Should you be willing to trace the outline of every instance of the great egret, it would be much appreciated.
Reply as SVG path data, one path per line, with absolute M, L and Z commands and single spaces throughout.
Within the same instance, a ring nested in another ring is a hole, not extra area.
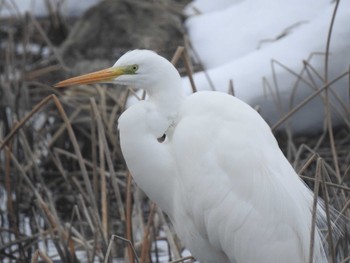
M 202 262 L 239 263 L 302 263 L 309 262 L 312 221 L 313 194 L 300 179 L 281 151 L 268 125 L 255 110 L 235 97 L 219 92 L 199 92 L 186 97 L 182 91 L 180 75 L 171 63 L 154 52 L 146 50 L 134 50 L 125 54 L 110 68 L 59 82 L 56 87 L 102 82 L 129 85 L 146 90 L 149 100 L 138 102 L 126 110 L 119 118 L 120 141 L 123 155 L 135 181 L 145 192 L 171 219 L 180 238 L 193 255 Z M 314 239 L 313 262 L 327 262 L 319 228 L 316 227 Z M 325 211 L 318 205 L 317 212 L 317 222 L 325 221 Z

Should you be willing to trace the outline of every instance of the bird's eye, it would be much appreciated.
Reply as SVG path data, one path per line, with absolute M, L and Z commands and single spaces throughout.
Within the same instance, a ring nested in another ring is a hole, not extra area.
M 139 68 L 138 65 L 134 64 L 136 65 L 132 65 L 131 68 L 135 73 L 138 69 Z

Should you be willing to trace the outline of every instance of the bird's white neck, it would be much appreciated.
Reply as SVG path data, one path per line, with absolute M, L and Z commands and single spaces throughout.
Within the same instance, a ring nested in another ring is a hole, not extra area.
M 139 122 L 131 123 L 124 122 L 125 113 L 127 114 L 126 117 L 131 116 L 127 113 L 133 113 L 127 110 L 119 120 L 120 138 L 120 142 L 124 158 L 133 178 L 137 184 L 148 196 L 152 201 L 156 202 L 159 207 L 168 214 L 172 212 L 173 206 L 172 201 L 173 199 L 174 181 L 176 177 L 174 174 L 174 170 L 168 168 L 176 166 L 172 163 L 173 159 L 170 155 L 169 146 L 165 143 L 159 142 L 155 136 L 147 132 L 143 132 L 145 127 L 142 118 L 147 116 L 138 115 L 140 116 Z M 137 110 L 137 104 L 132 107 Z
M 169 216 L 172 216 L 174 195 L 176 191 L 176 183 L 177 173 L 175 161 L 172 155 L 171 143 L 166 140 L 164 142 L 159 140 L 173 123 L 185 96 L 182 87 L 181 77 L 177 71 L 169 62 L 162 59 L 162 66 L 154 70 L 160 76 L 154 82 L 140 81 L 138 87 L 146 90 L 148 97 L 147 101 L 140 101 L 123 113 L 119 120 L 120 140 L 123 155 L 135 181 L 153 201 L 157 203 L 162 210 L 166 212 Z
M 181 79 L 176 71 L 176 74 L 172 74 L 163 79 L 167 80 L 159 82 L 157 86 L 147 90 L 147 93 L 149 97 L 149 102 L 155 105 L 158 109 L 160 113 L 164 115 L 164 117 L 171 118 L 175 116 L 178 111 L 180 106 L 184 100 L 185 96 L 184 92 L 182 88 L 182 84 Z
M 120 142 L 124 158 L 131 173 L 135 181 L 149 197 L 152 201 L 156 202 L 159 207 L 170 216 L 172 216 L 173 206 L 174 185 L 176 185 L 176 172 L 173 156 L 171 156 L 172 150 L 166 140 L 163 142 L 159 140 L 173 123 L 184 97 L 177 84 L 173 85 L 168 84 L 165 89 L 154 93 L 150 92 L 148 100 L 138 102 L 123 113 L 119 120 Z

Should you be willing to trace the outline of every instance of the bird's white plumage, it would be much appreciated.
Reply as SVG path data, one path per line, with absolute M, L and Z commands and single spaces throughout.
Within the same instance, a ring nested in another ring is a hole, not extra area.
M 174 202 L 180 205 L 175 212 L 175 222 L 180 222 L 177 230 L 184 239 L 188 238 L 188 232 L 192 232 L 194 237 L 187 243 L 199 245 L 203 243 L 203 247 L 198 246 L 193 249 L 193 253 L 203 256 L 209 262 L 307 262 L 310 230 L 311 230 L 311 213 L 312 195 L 300 180 L 280 150 L 268 126 L 256 112 L 247 105 L 235 98 L 222 93 L 212 92 L 200 92 L 189 97 L 181 108 L 174 134 L 171 139 L 175 160 L 178 165 L 179 189 L 176 191 L 183 194 Z M 222 249 L 228 260 L 214 261 L 211 256 L 219 253 Z M 183 222 L 193 221 L 193 230 L 183 229 Z M 321 242 L 317 236 L 318 246 Z
M 143 50 L 135 50 L 124 55 L 116 63 L 114 67 L 119 67 L 137 64 L 138 68 L 135 74 L 124 75 L 116 78 L 113 82 L 132 85 L 145 89 L 149 96 L 148 101 L 141 101 L 132 106 L 123 113 L 119 120 L 121 147 L 127 164 L 137 184 L 169 215 L 182 241 L 201 262 L 262 263 L 281 262 L 308 263 L 312 214 L 312 194 L 299 178 L 279 148 L 277 143 L 268 126 L 256 111 L 246 104 L 234 97 L 219 92 L 199 92 L 188 97 L 183 96 L 180 76 L 170 62 L 152 52 Z M 315 239 L 314 262 L 327 262 L 322 245 L 320 234 L 316 231 Z M 321 221 L 324 216 L 323 210 L 319 206 L 318 211 Z M 162 141 L 156 140 L 166 134 L 166 139 Z
M 171 70 L 170 77 L 163 73 L 172 67 L 170 63 L 156 55 L 147 51 L 132 51 L 115 64 L 119 65 L 137 63 L 140 71 L 137 75 L 125 76 L 122 81 L 144 88 L 150 93 L 149 101 L 140 102 L 130 108 L 120 117 L 119 124 L 122 150 L 127 163 L 137 183 L 171 218 L 181 239 L 194 255 L 203 262 L 289 262 L 304 262 L 308 261 L 311 224 L 311 213 L 312 195 L 300 180 L 280 150 L 268 126 L 252 108 L 235 98 L 222 93 L 210 92 L 201 92 L 185 98 L 181 95 L 181 88 L 178 74 Z M 326 262 L 319 235 L 316 233 L 315 259 Z M 168 137 L 162 144 L 156 140 L 164 134 Z M 143 68 L 152 69 L 144 72 Z

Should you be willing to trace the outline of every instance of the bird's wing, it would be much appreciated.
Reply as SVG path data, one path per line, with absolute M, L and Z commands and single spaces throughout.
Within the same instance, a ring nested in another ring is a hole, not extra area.
M 223 250 L 232 261 L 243 262 L 262 262 L 261 258 L 265 258 L 271 262 L 286 262 L 286 256 L 290 254 L 292 262 L 301 262 L 307 258 L 308 254 L 309 238 L 311 219 L 310 206 L 312 197 L 308 190 L 299 179 L 295 172 L 281 152 L 268 126 L 254 110 L 244 103 L 235 98 L 220 93 L 202 92 L 189 97 L 181 109 L 172 138 L 174 155 L 179 168 L 179 178 L 178 182 L 179 192 L 184 193 L 177 202 L 183 204 L 184 216 L 191 221 L 197 232 L 191 234 L 197 242 L 201 239 L 208 240 L 210 246 Z

